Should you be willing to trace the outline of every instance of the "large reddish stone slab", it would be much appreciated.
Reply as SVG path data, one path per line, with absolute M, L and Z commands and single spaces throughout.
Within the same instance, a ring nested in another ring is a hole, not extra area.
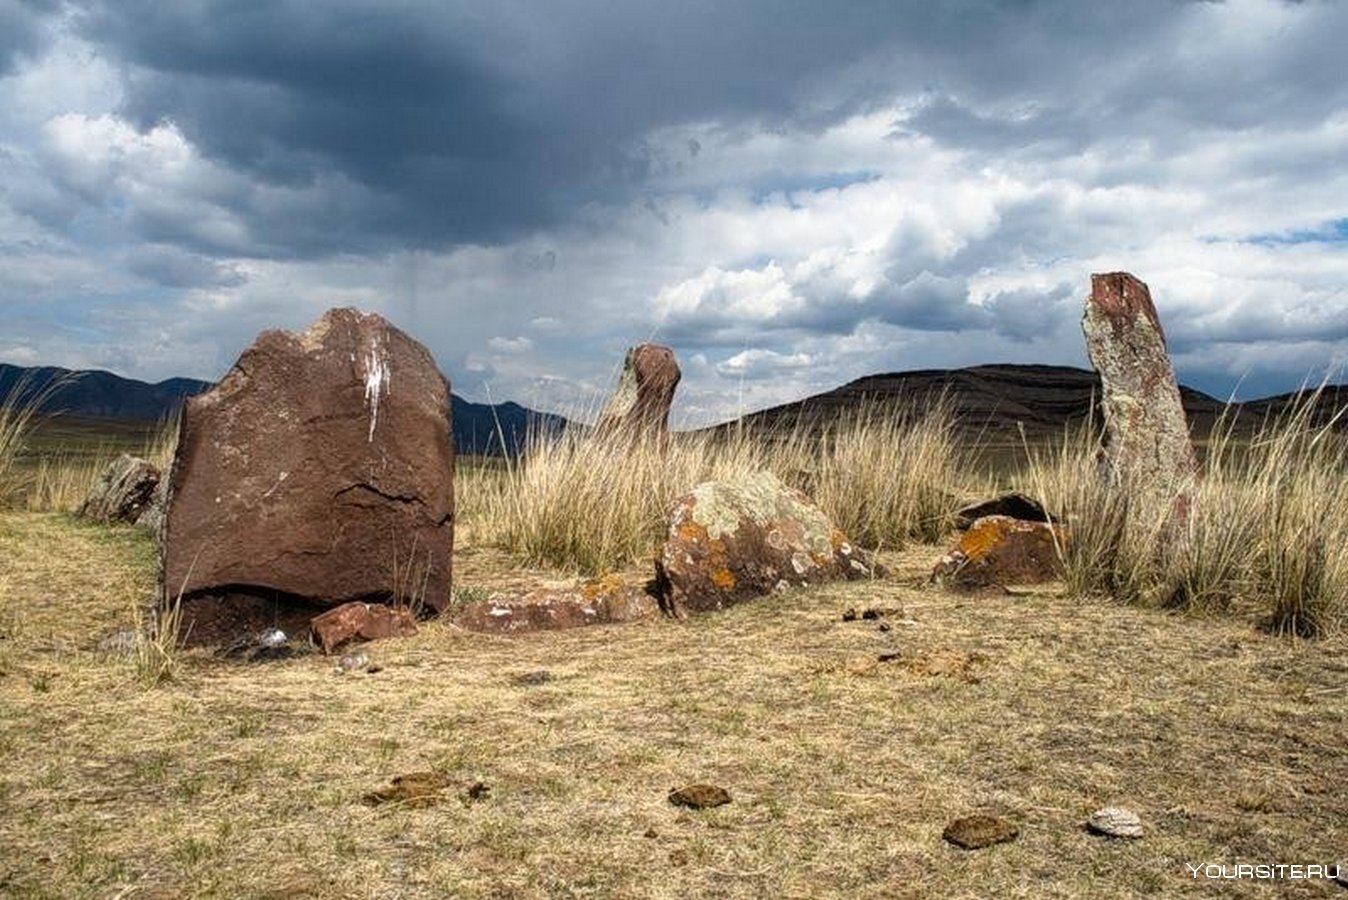
M 676 616 L 719 609 L 786 588 L 837 580 L 870 577 L 871 572 L 843 533 L 803 492 L 787 486 L 769 472 L 756 472 L 731 481 L 702 483 L 673 505 L 667 539 L 657 559 L 657 582 L 663 610 Z
M 658 603 L 641 586 L 627 582 L 620 576 L 611 575 L 586 581 L 573 588 L 540 588 L 518 596 L 504 596 L 463 604 L 448 614 L 454 624 L 471 631 L 504 634 L 630 622 L 651 617 L 659 613 Z
M 933 568 L 932 581 L 962 589 L 995 586 L 1035 584 L 1057 580 L 1062 576 L 1062 552 L 1066 550 L 1069 534 L 1064 526 L 1047 522 L 1022 520 L 1000 514 L 979 518 L 960 537 L 957 545 L 939 559 Z
M 1086 304 L 1083 326 L 1089 357 L 1101 377 L 1105 433 L 1100 455 L 1103 474 L 1110 482 L 1138 492 L 1138 497 L 1164 497 L 1173 500 L 1174 517 L 1179 523 L 1187 522 L 1198 465 L 1162 325 L 1146 284 L 1125 271 L 1091 276 L 1092 290 Z
M 674 354 L 670 347 L 644 342 L 629 349 L 617 389 L 600 414 L 598 428 L 602 431 L 621 431 L 636 436 L 651 436 L 662 437 L 667 434 L 669 414 L 681 373 Z
M 438 611 L 449 601 L 454 518 L 453 467 L 449 385 L 425 347 L 378 316 L 350 309 L 329 310 L 305 332 L 267 331 L 260 335 L 216 387 L 185 402 L 170 482 L 162 563 L 166 601 L 182 594 L 184 620 L 198 634 L 220 637 L 210 621 L 195 622 L 196 614 L 229 616 L 231 601 L 193 605 L 195 598 L 256 596 L 275 609 L 295 601 L 326 608 L 355 600 L 396 600 Z
M 410 637 L 417 633 L 415 621 L 409 610 L 403 607 L 394 608 L 384 605 L 353 601 L 327 611 L 313 618 L 310 623 L 311 634 L 324 653 L 330 653 L 338 647 L 353 640 L 369 641 L 392 637 Z

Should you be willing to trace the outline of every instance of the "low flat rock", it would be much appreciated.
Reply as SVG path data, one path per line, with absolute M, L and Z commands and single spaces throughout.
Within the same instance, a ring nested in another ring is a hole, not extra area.
M 1134 811 L 1120 807 L 1106 807 L 1093 812 L 1087 819 L 1087 828 L 1092 832 L 1103 836 L 1132 839 L 1142 838 L 1146 833 L 1140 818 Z
M 787 588 L 831 581 L 872 577 L 872 572 L 842 531 L 802 492 L 787 486 L 769 472 L 755 472 L 733 480 L 702 483 L 674 504 L 669 517 L 668 537 L 657 559 L 657 581 L 662 609 L 674 616 L 717 610 Z
M 448 613 L 451 622 L 469 631 L 492 633 L 522 633 L 637 621 L 655 616 L 660 611 L 656 599 L 647 593 L 642 585 L 634 584 L 617 574 L 585 581 L 573 588 L 540 588 L 521 595 L 495 597 L 458 606 Z
M 314 617 L 309 624 L 315 642 L 327 653 L 354 640 L 368 641 L 394 637 L 409 637 L 418 633 L 414 618 L 407 608 L 393 608 L 388 606 L 358 601 L 353 601 L 334 608 Z

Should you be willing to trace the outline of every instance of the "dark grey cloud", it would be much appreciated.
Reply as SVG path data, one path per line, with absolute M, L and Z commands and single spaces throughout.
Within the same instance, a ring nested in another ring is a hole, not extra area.
M 22 57 L 32 57 L 48 42 L 47 20 L 59 7 L 59 0 L 0 0 L 0 76 L 9 73 Z

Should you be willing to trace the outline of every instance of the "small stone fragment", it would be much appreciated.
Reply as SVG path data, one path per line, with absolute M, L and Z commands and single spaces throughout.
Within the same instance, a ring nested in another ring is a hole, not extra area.
M 517 685 L 526 686 L 537 686 L 550 682 L 553 677 L 549 671 L 545 670 L 537 670 L 516 675 L 513 680 Z
M 123 627 L 103 637 L 97 644 L 97 648 L 100 652 L 115 655 L 130 655 L 136 652 L 143 638 L 138 631 L 130 627 Z
M 1018 837 L 1019 831 L 1017 826 L 1003 818 L 982 814 L 977 814 L 955 820 L 948 824 L 943 833 L 943 839 L 963 849 L 979 849 L 1000 843 L 1010 842 Z
M 475 781 L 465 790 L 464 795 L 465 800 L 470 803 L 488 799 L 491 793 L 491 788 L 485 783 L 481 781 Z
M 1096 811 L 1089 816 L 1086 824 L 1090 831 L 1100 835 L 1111 837 L 1136 839 L 1144 836 L 1144 828 L 1138 815 L 1129 809 L 1118 807 L 1106 807 Z
M 849 608 L 843 612 L 841 617 L 842 621 L 849 622 L 857 620 L 858 614 L 855 608 Z
M 877 657 L 877 661 L 882 663 L 894 661 L 901 658 L 901 653 L 898 651 L 891 651 L 878 654 Z
M 370 667 L 370 661 L 368 655 L 362 652 L 344 654 L 339 660 L 335 670 L 338 674 L 343 674 L 354 671 L 368 671 Z
M 730 803 L 732 799 L 726 790 L 718 786 L 703 784 L 691 784 L 673 791 L 668 795 L 669 802 L 675 805 L 695 809 L 701 809 L 710 808 Z
M 415 621 L 408 609 L 354 601 L 336 607 L 314 617 L 310 622 L 313 638 L 325 653 L 331 653 L 333 649 L 351 640 L 373 640 L 391 637 L 410 637 L 417 633 Z

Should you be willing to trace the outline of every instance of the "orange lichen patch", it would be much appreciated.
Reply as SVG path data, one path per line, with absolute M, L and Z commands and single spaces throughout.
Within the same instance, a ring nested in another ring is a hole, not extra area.
M 1065 526 L 1034 521 L 1020 520 L 1005 516 L 989 516 L 977 520 L 961 538 L 957 546 L 936 563 L 932 576 L 933 580 L 944 581 L 948 579 L 963 587 L 984 585 L 1029 584 L 1055 580 L 1061 573 L 1061 551 L 1067 546 L 1068 534 Z
M 713 583 L 719 588 L 723 590 L 728 590 L 733 588 L 736 583 L 736 579 L 729 569 L 722 567 L 713 571 L 712 578 Z
M 586 599 L 592 601 L 602 596 L 610 596 L 620 592 L 628 586 L 622 575 L 617 573 L 610 573 L 594 579 L 587 580 L 580 585 L 580 591 Z
M 678 536 L 681 541 L 688 543 L 697 543 L 707 540 L 708 536 L 706 528 L 690 518 L 678 525 L 677 532 Z

